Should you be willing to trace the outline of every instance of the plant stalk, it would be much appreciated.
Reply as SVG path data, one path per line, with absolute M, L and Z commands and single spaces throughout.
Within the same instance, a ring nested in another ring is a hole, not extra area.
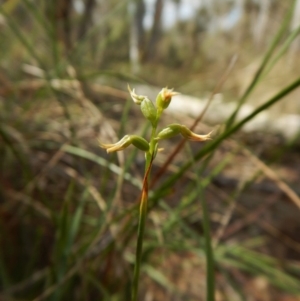
M 135 263 L 133 280 L 132 293 L 132 301 L 137 301 L 138 293 L 139 278 L 142 259 L 142 252 L 146 220 L 147 216 L 148 202 L 149 176 L 151 171 L 152 165 L 153 160 L 155 156 L 157 142 L 154 140 L 156 133 L 157 124 L 153 125 L 150 142 L 150 150 L 146 153 L 145 172 L 143 183 L 139 213 L 138 230 L 136 252 L 136 259 Z

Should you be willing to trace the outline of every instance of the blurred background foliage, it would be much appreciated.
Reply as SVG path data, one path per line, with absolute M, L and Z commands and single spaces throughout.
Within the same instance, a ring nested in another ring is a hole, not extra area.
M 129 300 L 136 240 L 137 208 L 142 179 L 143 155 L 133 149 L 109 156 L 97 146 L 97 139 L 113 143 L 126 133 L 146 134 L 149 128 L 128 96 L 127 83 L 141 91 L 169 86 L 182 93 L 206 100 L 211 93 L 221 93 L 223 103 L 248 104 L 257 108 L 275 95 L 280 95 L 273 106 L 262 107 L 262 113 L 268 113 L 275 122 L 284 114 L 299 123 L 300 105 L 299 78 L 300 54 L 300 1 L 260 0 L 121 0 L 7 0 L 1 2 L 0 19 L 0 300 Z M 171 164 L 165 165 L 179 140 L 174 139 L 166 143 L 156 162 L 144 252 L 140 300 L 205 300 L 205 243 L 203 236 L 201 198 L 207 201 L 210 214 L 212 239 L 215 257 L 216 300 L 299 301 L 300 287 L 299 185 L 300 181 L 299 130 L 290 128 L 290 124 L 280 123 L 281 132 L 266 132 L 264 128 L 251 132 L 238 131 L 241 127 L 227 116 L 227 126 L 198 123 L 197 132 L 206 132 L 214 127 L 216 136 L 222 137 L 206 147 L 187 144 Z M 180 111 L 176 116 L 166 115 L 164 123 L 180 122 L 190 126 L 194 119 Z M 281 134 L 293 130 L 294 136 Z

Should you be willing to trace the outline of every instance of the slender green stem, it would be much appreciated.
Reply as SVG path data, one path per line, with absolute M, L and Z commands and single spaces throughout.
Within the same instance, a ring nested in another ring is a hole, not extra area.
M 144 234 L 146 217 L 147 217 L 147 212 L 148 196 L 147 192 L 143 190 L 140 207 L 139 213 L 138 234 L 136 252 L 136 259 L 135 263 L 134 274 L 132 292 L 132 301 L 136 301 L 137 299 L 138 289 L 139 279 L 140 269 L 142 258 L 142 251 Z
M 137 301 L 140 270 L 142 259 L 142 252 L 146 220 L 147 216 L 148 202 L 148 192 L 149 176 L 151 171 L 152 165 L 153 160 L 155 156 L 157 141 L 154 139 L 156 135 L 157 122 L 152 128 L 150 143 L 150 148 L 146 155 L 145 169 L 145 173 L 143 181 L 143 185 L 139 212 L 138 231 L 136 251 L 136 259 L 135 263 L 133 280 L 132 293 L 132 301 Z

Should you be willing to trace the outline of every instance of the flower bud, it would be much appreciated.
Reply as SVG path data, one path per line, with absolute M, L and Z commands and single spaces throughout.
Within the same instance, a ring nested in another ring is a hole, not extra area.
M 121 140 L 114 144 L 107 144 L 101 143 L 99 140 L 100 147 L 106 149 L 107 153 L 124 150 L 126 148 L 130 145 L 132 144 L 139 149 L 145 151 L 145 152 L 149 150 L 149 143 L 143 138 L 139 136 L 133 135 L 125 135 Z
M 146 97 L 145 97 L 141 104 L 141 110 L 143 114 L 151 123 L 154 126 L 157 120 L 157 111 L 154 105 L 151 100 L 150 100 Z
M 180 125 L 175 124 L 171 124 L 158 133 L 155 139 L 155 140 L 168 139 L 173 137 L 179 134 L 180 134 Z
M 157 96 L 156 101 L 156 105 L 159 110 L 163 110 L 167 108 L 169 105 L 171 101 L 172 97 L 177 95 L 181 93 L 175 92 L 173 92 L 173 89 L 163 88 L 159 93 Z
M 175 136 L 179 134 L 191 141 L 204 141 L 209 140 L 211 139 L 210 134 L 212 133 L 210 133 L 206 135 L 198 135 L 194 133 L 184 125 L 176 124 L 171 124 L 166 128 L 159 132 L 156 138 L 155 137 L 156 140 L 167 139 Z
M 131 90 L 129 85 L 128 84 L 128 89 L 133 100 L 135 104 L 140 105 L 141 105 L 141 104 L 146 97 L 147 99 L 147 97 L 142 95 L 138 95 L 135 93 L 135 89 Z
M 133 135 L 129 136 L 131 137 L 132 144 L 137 148 L 143 151 L 147 152 L 149 149 L 149 143 L 143 138 L 139 136 Z

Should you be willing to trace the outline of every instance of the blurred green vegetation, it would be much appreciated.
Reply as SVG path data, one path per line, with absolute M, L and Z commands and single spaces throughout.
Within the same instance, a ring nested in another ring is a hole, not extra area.
M 217 127 L 213 141 L 200 146 L 185 144 L 176 158 L 171 160 L 179 140 L 166 143 L 155 164 L 144 246 L 140 300 L 205 300 L 205 265 L 207 244 L 204 237 L 202 203 L 207 204 L 211 226 L 210 230 L 215 259 L 216 300 L 298 300 L 300 294 L 299 185 L 299 135 L 286 142 L 282 137 L 262 132 L 247 134 L 239 130 L 256 115 L 277 106 L 277 112 L 299 113 L 299 47 L 297 18 L 299 1 L 244 1 L 244 13 L 230 31 L 210 27 L 232 10 L 238 2 L 216 0 L 214 5 L 199 7 L 194 16 L 186 20 L 179 19 L 170 27 L 163 27 L 164 10 L 169 1 L 154 1 L 151 27 L 144 27 L 143 21 L 149 8 L 144 1 L 7 0 L 0 5 L 0 147 L 0 300 L 129 300 L 136 240 L 137 215 L 143 170 L 143 155 L 131 148 L 121 153 L 109 155 L 99 148 L 97 139 L 114 142 L 127 133 L 148 136 L 149 127 L 133 105 L 126 87 L 138 85 L 169 86 L 182 93 L 202 97 L 222 92 L 226 101 L 237 101 L 237 110 L 246 102 L 255 105 L 255 111 L 237 122 L 234 113 L 224 126 Z M 229 76 L 225 72 L 234 54 L 238 59 Z M 203 124 L 200 117 L 196 128 L 204 133 L 212 127 Z M 195 120 L 183 115 L 179 121 L 191 126 Z M 164 123 L 173 123 L 172 117 L 167 116 Z M 170 1 L 178 5 L 183 1 Z

